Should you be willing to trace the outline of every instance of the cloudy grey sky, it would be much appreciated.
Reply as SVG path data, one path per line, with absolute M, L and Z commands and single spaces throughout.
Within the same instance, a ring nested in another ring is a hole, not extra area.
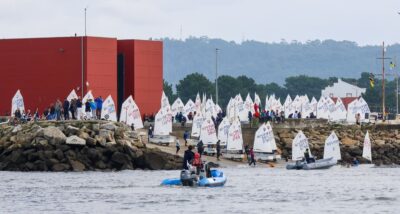
M 75 33 L 82 35 L 84 31 L 84 8 L 88 5 L 88 35 L 124 38 L 135 38 L 142 39 L 166 37 L 179 38 L 186 38 L 190 36 L 207 36 L 213 38 L 221 38 L 238 42 L 244 40 L 256 40 L 266 42 L 278 42 L 282 39 L 289 41 L 296 40 L 304 42 L 308 40 L 321 39 L 349 40 L 357 42 L 361 45 L 374 44 L 380 44 L 384 40 L 389 44 L 398 43 L 400 39 L 400 15 L 396 12 L 400 11 L 400 0 L 394 0 L 111 0 L 0 0 L 0 38 L 27 37 L 69 36 Z

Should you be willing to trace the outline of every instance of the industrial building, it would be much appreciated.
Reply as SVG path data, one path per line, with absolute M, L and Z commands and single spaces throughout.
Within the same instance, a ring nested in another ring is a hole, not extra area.
M 119 40 L 111 38 L 85 36 L 80 37 L 34 38 L 12 39 L 0 39 L 0 115 L 10 115 L 12 98 L 19 88 L 24 98 L 25 108 L 33 111 L 37 108 L 41 112 L 52 103 L 59 99 L 63 101 L 74 88 L 79 96 L 83 96 L 87 91 L 91 90 L 95 97 L 100 96 L 104 98 L 111 95 L 118 106 L 131 94 L 143 114 L 151 114 L 157 112 L 160 107 L 160 102 L 163 84 L 163 45 L 161 41 L 130 40 Z

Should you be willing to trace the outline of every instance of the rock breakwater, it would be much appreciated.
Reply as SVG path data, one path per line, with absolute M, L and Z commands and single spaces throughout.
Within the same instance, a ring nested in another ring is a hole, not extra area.
M 0 170 L 17 171 L 76 171 L 99 170 L 103 171 L 114 170 L 137 169 L 147 169 L 156 170 L 163 169 L 167 170 L 178 169 L 182 166 L 182 158 L 177 156 L 166 153 L 156 148 L 147 148 L 135 131 L 131 131 L 129 127 L 121 123 L 116 123 L 104 121 L 43 121 L 35 123 L 30 123 L 13 127 L 15 126 L 2 125 L 0 128 Z

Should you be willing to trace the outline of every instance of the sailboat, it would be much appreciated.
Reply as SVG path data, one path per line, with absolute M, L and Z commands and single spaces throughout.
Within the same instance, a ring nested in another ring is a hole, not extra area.
M 227 117 L 224 117 L 220 124 L 219 123 L 218 130 L 218 139 L 220 142 L 221 149 L 222 153 L 226 153 L 226 146 L 227 144 L 229 131 L 230 123 Z
M 227 151 L 224 157 L 228 159 L 243 160 L 244 156 L 243 151 L 243 139 L 242 135 L 241 124 L 238 118 L 236 118 L 230 126 L 228 132 L 227 144 L 226 149 Z
M 105 100 L 103 103 L 101 114 L 101 118 L 107 120 L 116 122 L 117 120 L 116 110 L 114 102 L 110 94 Z
M 25 110 L 23 97 L 20 91 L 21 90 L 17 90 L 17 91 L 13 98 L 12 99 L 12 104 L 11 115 L 15 116 L 14 115 L 16 110 L 18 109 L 21 113 L 21 115 L 24 110 Z
M 363 146 L 363 150 L 362 157 L 370 161 L 371 163 L 372 161 L 371 142 L 370 140 L 369 133 L 367 130 L 367 132 L 364 139 Z
M 139 129 L 143 128 L 143 124 L 140 112 L 138 107 L 132 97 L 133 96 L 130 96 L 123 102 L 120 115 L 120 122 L 122 122 L 130 126 L 132 123 L 135 129 Z
M 212 155 L 216 154 L 216 149 L 215 147 L 218 139 L 217 138 L 215 126 L 210 116 L 207 116 L 207 117 L 203 122 L 201 127 L 200 136 L 199 138 L 203 143 L 205 147 L 204 149 L 204 153 L 208 155 Z
M 340 146 L 340 142 L 337 136 L 333 130 L 331 134 L 327 139 L 326 139 L 324 147 L 324 153 L 323 158 L 326 159 L 331 158 L 331 157 L 337 160 L 341 160 Z
M 172 131 L 172 114 L 170 108 L 164 108 L 166 109 L 161 108 L 158 112 L 155 117 L 154 128 L 153 137 L 149 138 L 149 140 L 151 143 L 169 146 L 169 144 L 170 144 L 174 143 L 176 138 L 175 137 L 170 135 Z
M 275 160 L 280 157 L 280 155 L 276 155 L 275 153 L 277 149 L 276 143 L 272 128 L 269 122 L 268 123 L 261 125 L 258 129 L 255 134 L 253 148 L 254 153 L 256 158 L 263 161 Z
M 193 145 L 196 146 L 199 141 L 200 134 L 202 125 L 205 119 L 201 112 L 197 112 L 193 119 L 191 134 L 190 139 L 187 139 L 189 145 Z
M 312 158 L 311 149 L 310 151 L 308 140 L 302 131 L 300 131 L 296 136 L 292 144 L 292 160 L 296 162 L 292 163 L 288 163 L 286 166 L 286 169 L 298 169 L 296 170 L 302 169 L 306 170 L 323 169 L 327 169 L 337 164 L 337 160 L 332 157 L 325 159 L 316 160 Z M 307 162 L 304 159 L 304 152 L 308 149 L 310 156 L 311 161 Z

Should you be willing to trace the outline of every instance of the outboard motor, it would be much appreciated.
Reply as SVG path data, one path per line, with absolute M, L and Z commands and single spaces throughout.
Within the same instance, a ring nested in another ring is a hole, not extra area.
M 194 186 L 196 182 L 196 177 L 195 173 L 192 172 L 188 170 L 182 170 L 180 176 L 181 182 L 183 186 Z

